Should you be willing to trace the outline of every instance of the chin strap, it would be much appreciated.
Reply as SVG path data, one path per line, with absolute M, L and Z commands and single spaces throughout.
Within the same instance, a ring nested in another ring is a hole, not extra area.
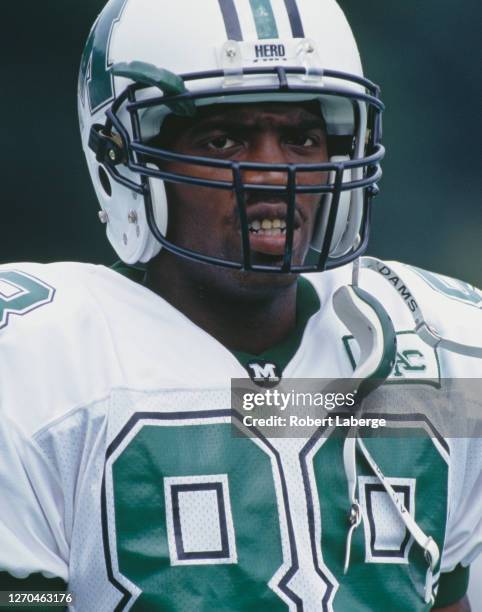
M 347 480 L 349 496 L 351 503 L 350 512 L 348 517 L 350 525 L 347 536 L 345 552 L 344 571 L 344 575 L 348 572 L 350 561 L 352 537 L 355 531 L 362 522 L 361 508 L 356 494 L 357 486 L 356 457 L 356 428 L 350 428 L 347 435 L 344 445 L 343 452 L 344 469 Z
M 344 467 L 347 479 L 351 505 L 349 518 L 350 526 L 347 537 L 344 570 L 345 575 L 349 568 L 352 537 L 355 530 L 362 522 L 361 509 L 356 494 L 357 480 L 356 457 L 357 448 L 361 452 L 386 492 L 399 517 L 416 542 L 423 550 L 428 565 L 426 575 L 424 589 L 424 599 L 427 604 L 433 600 L 433 580 L 434 573 L 440 559 L 439 547 L 431 536 L 427 536 L 417 523 L 393 488 L 372 456 L 361 438 L 357 436 L 356 428 L 352 428 L 349 432 L 344 445 L 343 453 Z
M 353 375 L 354 379 L 363 379 L 357 390 L 357 406 L 360 411 L 363 398 L 383 383 L 392 371 L 396 355 L 396 335 L 392 322 L 381 304 L 372 296 L 358 287 L 359 264 L 355 262 L 353 276 L 353 284 L 337 290 L 333 297 L 333 306 L 337 315 L 353 335 L 360 348 L 360 357 L 358 365 Z M 350 525 L 347 535 L 344 568 L 344 574 L 349 570 L 352 539 L 355 531 L 362 522 L 362 513 L 357 494 L 357 486 L 358 482 L 356 460 L 357 449 L 361 452 L 385 490 L 398 515 L 416 542 L 423 550 L 428 565 L 424 588 L 424 599 L 427 604 L 433 601 L 433 576 L 440 557 L 439 549 L 433 538 L 425 534 L 408 511 L 358 435 L 357 428 L 351 428 L 344 443 L 343 454 L 344 470 L 346 474 L 350 504 L 349 521 Z
M 430 346 L 435 348 L 439 347 L 465 356 L 482 358 L 482 347 L 457 342 L 443 337 L 432 327 L 427 323 L 421 309 L 415 299 L 406 300 L 402 299 L 412 318 L 415 324 L 415 331 L 422 340 Z M 388 279 L 386 271 L 391 271 L 384 262 L 372 257 L 364 257 L 357 260 L 354 269 L 354 278 L 358 284 L 360 268 L 372 270 L 377 273 L 388 282 L 392 288 L 396 291 L 398 286 L 404 286 L 405 290 L 412 294 L 408 286 L 397 272 L 392 274 L 398 279 L 397 287 Z

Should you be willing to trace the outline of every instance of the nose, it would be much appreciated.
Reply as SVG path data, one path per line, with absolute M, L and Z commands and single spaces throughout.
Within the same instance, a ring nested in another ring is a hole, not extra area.
M 261 134 L 254 139 L 248 151 L 245 162 L 274 165 L 285 165 L 289 163 L 286 154 L 278 138 L 265 134 Z M 287 184 L 287 171 L 285 170 L 266 168 L 251 168 L 243 170 L 242 175 L 244 184 L 259 185 L 272 185 L 278 187 L 285 187 Z

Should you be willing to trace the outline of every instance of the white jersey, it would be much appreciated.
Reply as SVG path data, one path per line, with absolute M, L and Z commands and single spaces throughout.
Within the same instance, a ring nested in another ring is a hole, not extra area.
M 329 435 L 310 440 L 274 440 L 232 437 L 230 379 L 248 377 L 245 367 L 229 350 L 150 290 L 105 267 L 74 263 L 30 264 L 0 266 L 0 576 L 24 579 L 32 575 L 61 578 L 74 594 L 73 610 L 257 610 L 426 610 L 426 564 L 420 548 L 390 502 L 389 496 L 364 456 L 358 455 L 356 484 L 363 520 L 352 536 L 349 568 L 343 573 L 350 506 L 343 460 L 343 440 Z M 396 494 L 441 552 L 431 585 L 435 594 L 440 574 L 454 575 L 453 593 L 458 594 L 457 574 L 476 557 L 482 546 L 482 446 L 480 438 L 449 438 L 427 437 L 367 441 L 367 446 Z M 482 379 L 482 359 L 427 345 L 415 332 L 409 300 L 415 299 L 431 328 L 442 336 L 473 346 L 482 346 L 482 295 L 470 286 L 400 264 L 388 263 L 384 272 L 362 271 L 360 285 L 381 303 L 392 319 L 398 339 L 397 358 L 387 384 L 418 384 L 434 395 L 438 387 L 430 382 L 454 378 Z M 309 276 L 322 305 L 308 320 L 298 348 L 283 367 L 284 378 L 350 378 L 360 356 L 356 342 L 332 310 L 333 291 L 351 282 L 351 266 Z M 411 290 L 396 284 L 402 277 Z

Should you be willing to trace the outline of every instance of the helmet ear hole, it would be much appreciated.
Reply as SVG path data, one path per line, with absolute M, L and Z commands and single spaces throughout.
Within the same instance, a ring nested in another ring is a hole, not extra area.
M 103 167 L 99 165 L 98 170 L 98 172 L 99 180 L 104 191 L 107 196 L 110 197 L 112 196 L 112 188 L 110 180 L 107 173 Z

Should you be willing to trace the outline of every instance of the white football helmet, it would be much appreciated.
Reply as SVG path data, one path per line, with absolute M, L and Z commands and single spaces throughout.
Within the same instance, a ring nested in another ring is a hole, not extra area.
M 247 270 L 261 269 L 250 261 L 247 218 L 242 212 L 246 192 L 259 187 L 242 182 L 242 170 L 269 169 L 271 165 L 189 157 L 150 146 L 147 141 L 161 131 L 167 114 L 193 115 L 199 106 L 219 103 L 282 102 L 319 100 L 328 135 L 330 163 L 276 166 L 276 172 L 286 172 L 286 185 L 283 189 L 288 205 L 284 266 L 271 268 L 276 271 L 317 271 L 342 265 L 360 256 L 367 247 L 371 197 L 377 193 L 381 170 L 379 164 L 385 152 L 381 143 L 381 114 L 383 109 L 378 87 L 364 78 L 357 46 L 347 20 L 334 0 L 109 0 L 90 32 L 81 63 L 78 93 L 80 123 L 83 147 L 101 210 L 99 216 L 106 224 L 107 236 L 121 259 L 126 263 L 147 262 L 164 247 L 180 255 L 213 264 Z M 211 181 L 162 171 L 162 164 L 153 164 L 151 159 L 189 161 L 190 166 L 198 164 L 231 169 L 232 180 L 215 185 L 236 193 L 245 245 L 242 261 L 234 262 L 197 253 L 167 240 L 168 211 L 165 181 L 213 186 Z M 319 194 L 321 203 L 311 244 L 310 261 L 301 266 L 292 266 L 291 259 L 295 197 L 308 189 Z M 328 183 L 307 187 L 298 177 L 315 170 L 329 173 Z M 281 188 L 263 184 L 263 189 L 279 192 Z

